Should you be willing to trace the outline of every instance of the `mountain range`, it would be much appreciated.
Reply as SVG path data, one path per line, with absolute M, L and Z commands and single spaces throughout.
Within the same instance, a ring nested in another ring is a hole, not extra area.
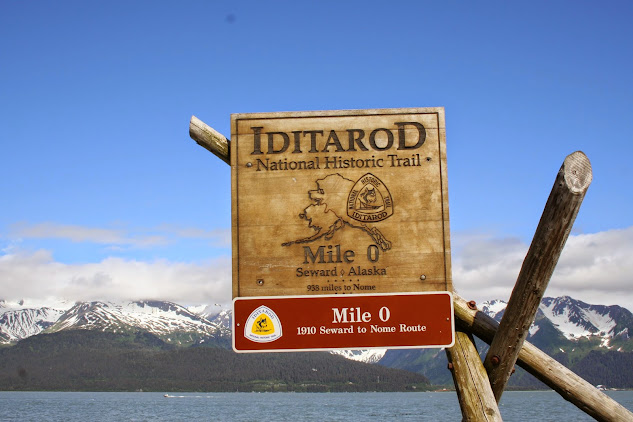
M 135 301 L 116 303 L 99 301 L 70 303 L 33 307 L 23 302 L 11 303 L 0 301 L 0 344 L 9 347 L 24 339 L 42 334 L 84 330 L 124 334 L 149 333 L 168 345 L 181 348 L 205 345 L 228 349 L 231 343 L 231 311 L 218 305 L 191 307 L 187 308 L 174 303 L 162 301 Z M 593 305 L 565 296 L 556 298 L 547 297 L 543 299 L 534 322 L 531 326 L 527 340 L 580 374 L 594 369 L 584 367 L 585 363 L 603 360 L 621 362 L 633 358 L 633 314 L 621 306 Z M 332 352 L 348 359 L 401 369 L 422 374 L 437 385 L 448 385 L 452 383 L 450 374 L 446 369 L 445 351 L 436 349 L 372 349 L 368 350 L 347 350 Z M 507 304 L 499 299 L 481 303 L 478 309 L 499 321 Z M 539 382 L 520 370 L 511 378 L 510 385 L 539 388 Z M 609 372 L 618 373 L 617 368 L 608 368 L 597 372 L 607 377 Z M 477 340 L 477 345 L 481 355 L 486 352 L 488 346 Z M 633 388 L 633 376 L 618 382 L 620 387 L 628 382 Z M 603 379 L 600 384 L 615 384 Z M 620 369 L 618 377 L 625 378 Z
M 117 303 L 100 301 L 86 302 L 77 302 L 66 308 L 39 307 L 33 308 L 19 302 L 11 304 L 0 300 L 0 344 L 9 345 L 36 334 L 79 329 L 118 333 L 125 332 L 148 332 L 172 345 L 189 346 L 208 342 L 229 345 L 231 336 L 230 311 L 217 306 L 205 306 L 189 309 L 171 302 L 159 301 L 134 301 Z

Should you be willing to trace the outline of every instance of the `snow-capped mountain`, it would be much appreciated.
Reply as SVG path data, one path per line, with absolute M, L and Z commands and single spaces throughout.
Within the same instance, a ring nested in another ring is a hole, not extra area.
M 482 303 L 479 307 L 483 312 L 499 321 L 507 305 L 507 302 L 500 300 L 492 300 L 490 301 L 486 301 Z
M 232 328 L 232 311 L 227 309 L 222 309 L 219 313 L 213 314 L 203 314 L 206 319 L 213 323 L 223 327 L 228 330 L 230 335 Z
M 208 319 L 215 316 L 224 309 L 221 304 L 216 303 L 212 305 L 207 305 L 205 304 L 197 306 L 191 306 L 187 307 L 187 310 L 203 318 Z
M 600 340 L 600 347 L 611 348 L 610 344 L 615 340 L 627 341 L 633 329 L 633 314 L 626 309 L 616 305 L 609 306 L 599 305 L 591 305 L 567 296 L 555 298 L 545 297 L 541 302 L 534 322 L 530 328 L 528 338 L 535 337 L 539 331 L 553 327 L 564 338 L 573 342 L 583 339 L 588 340 Z M 505 301 L 496 300 L 481 303 L 481 310 L 499 322 L 507 305 Z
M 161 301 L 138 301 L 118 303 L 94 301 L 96 302 L 78 302 L 68 310 L 45 307 L 33 309 L 14 309 L 4 306 L 0 308 L 0 343 L 9 344 L 30 336 L 44 332 L 53 332 L 72 329 L 84 329 L 117 332 L 142 331 L 149 332 L 170 343 L 182 345 L 196 344 L 211 341 L 222 341 L 227 342 L 230 337 L 230 325 L 223 322 L 226 317 L 226 311 L 219 310 L 217 314 L 207 316 L 218 321 L 211 321 L 177 304 Z
M 540 307 L 545 316 L 570 340 L 583 337 L 599 336 L 605 338 L 629 338 L 629 330 L 633 328 L 633 314 L 626 309 L 616 305 L 609 306 L 597 305 L 591 305 L 565 296 L 558 298 L 544 298 Z
M 0 314 L 0 344 L 6 344 L 15 342 L 23 338 L 38 334 L 51 326 L 63 315 L 64 311 L 47 307 L 32 309 L 28 308 L 18 309 L 9 309 Z M 4 310 L 0 308 L 0 313 Z

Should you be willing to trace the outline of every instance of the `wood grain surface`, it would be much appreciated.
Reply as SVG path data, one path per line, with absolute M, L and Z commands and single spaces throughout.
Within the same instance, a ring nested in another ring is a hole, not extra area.
M 233 297 L 260 296 L 438 291 L 452 291 L 450 253 L 444 112 L 443 108 L 420 108 L 311 112 L 235 114 L 231 117 L 232 212 L 233 242 Z

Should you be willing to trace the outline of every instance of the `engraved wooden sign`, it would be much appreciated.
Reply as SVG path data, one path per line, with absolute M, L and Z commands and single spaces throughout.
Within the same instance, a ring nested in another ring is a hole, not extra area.
M 443 107 L 363 110 L 237 114 L 231 116 L 233 297 L 326 294 L 350 294 L 437 291 L 452 291 L 450 255 L 444 112 Z

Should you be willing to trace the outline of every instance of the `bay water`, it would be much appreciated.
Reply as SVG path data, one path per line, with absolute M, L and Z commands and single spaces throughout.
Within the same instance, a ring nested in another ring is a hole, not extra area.
M 0 421 L 7 421 L 343 421 L 347 422 L 359 420 L 366 421 L 404 420 L 429 421 L 461 421 L 461 414 L 455 392 L 367 393 L 170 393 L 166 396 L 162 393 L 100 392 L 0 392 Z M 589 421 L 594 420 L 552 391 L 517 392 L 509 391 L 504 393 L 500 405 L 500 410 L 504 421 Z M 629 410 L 633 410 L 633 391 L 607 391 L 609 395 Z

